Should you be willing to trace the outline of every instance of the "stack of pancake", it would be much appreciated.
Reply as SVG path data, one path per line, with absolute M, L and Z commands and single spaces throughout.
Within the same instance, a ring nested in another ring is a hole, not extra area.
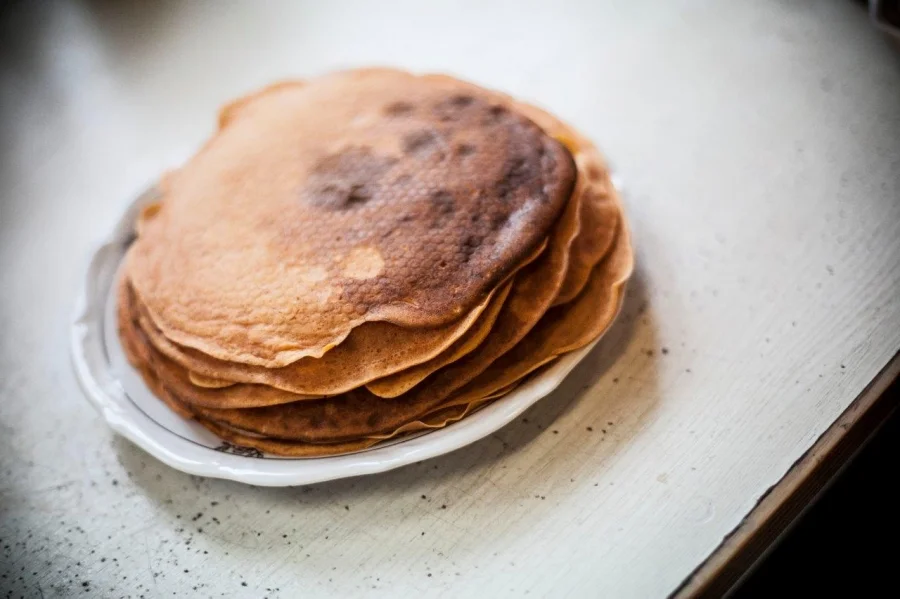
M 510 391 L 537 369 L 599 337 L 615 316 L 632 266 L 632 250 L 620 204 L 600 155 L 589 142 L 548 113 L 502 95 L 443 75 L 417 76 L 387 68 L 340 72 L 309 81 L 277 84 L 231 104 L 221 111 L 218 131 L 188 163 L 159 182 L 159 200 L 142 210 L 119 284 L 119 332 L 127 355 L 154 393 L 178 414 L 193 419 L 227 441 L 277 455 L 320 456 L 359 450 L 393 437 L 451 424 Z

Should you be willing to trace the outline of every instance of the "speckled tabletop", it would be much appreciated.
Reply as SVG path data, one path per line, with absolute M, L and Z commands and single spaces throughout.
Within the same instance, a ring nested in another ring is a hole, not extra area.
M 510 3 L 224 2 L 114 3 L 5 3 L 0 34 L 0 479 L 0 597 L 297 597 L 362 595 L 656 597 L 671 593 L 720 543 L 900 349 L 900 56 L 872 30 L 864 10 L 852 2 L 520 2 Z M 91 246 L 105 235 L 129 200 L 161 171 L 188 156 L 212 129 L 217 105 L 272 80 L 361 64 L 393 64 L 418 70 L 447 71 L 546 106 L 596 139 L 623 180 L 640 263 L 620 321 L 560 389 L 510 426 L 458 452 L 386 474 L 300 488 L 266 489 L 189 476 L 165 467 L 109 431 L 78 391 L 67 357 L 68 324 Z

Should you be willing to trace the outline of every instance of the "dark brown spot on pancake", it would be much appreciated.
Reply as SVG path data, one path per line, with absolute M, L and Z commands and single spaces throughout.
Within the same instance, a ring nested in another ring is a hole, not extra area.
M 430 197 L 430 207 L 432 214 L 432 228 L 441 228 L 451 219 L 455 209 L 455 202 L 452 194 L 444 190 L 439 190 L 432 193 Z
M 474 234 L 472 234 L 465 238 L 461 246 L 462 261 L 465 263 L 469 262 L 481 244 L 481 239 Z
M 344 152 L 326 157 L 315 167 L 300 195 L 303 201 L 319 207 L 331 210 L 341 210 L 352 209 L 365 204 L 373 198 L 379 180 L 395 162 L 393 158 L 376 155 L 366 148 L 352 148 Z
M 505 166 L 502 178 L 498 183 L 497 188 L 497 195 L 505 201 L 511 201 L 516 194 L 525 191 L 532 191 L 533 185 L 528 185 L 539 176 L 537 165 L 529 161 L 524 156 L 512 156 L 507 162 Z
M 508 218 L 503 214 L 498 213 L 491 216 L 491 230 L 496 231 L 500 229 L 504 225 L 508 222 Z
M 587 174 L 589 179 L 594 182 L 599 182 L 603 179 L 603 174 L 599 168 L 595 165 L 591 165 L 587 170 Z
M 475 153 L 476 149 L 474 145 L 467 143 L 462 143 L 456 146 L 455 151 L 456 155 L 461 157 L 468 156 Z
M 439 142 L 439 137 L 436 132 L 428 130 L 424 130 L 406 135 L 403 139 L 403 149 L 406 154 L 411 155 L 418 155 L 430 152 L 433 147 Z
M 441 212 L 452 212 L 454 209 L 454 202 L 453 195 L 444 190 L 438 190 L 432 193 L 431 198 L 432 204 Z
M 358 184 L 354 184 L 351 188 L 346 201 L 348 207 L 359 204 L 362 204 L 371 199 L 372 195 L 371 191 L 364 185 Z
M 446 122 L 458 120 L 465 109 L 474 104 L 476 100 L 473 96 L 462 94 L 456 94 L 448 97 L 438 102 L 434 107 L 434 113 L 440 121 Z
M 505 107 L 500 105 L 492 105 L 487 108 L 481 122 L 483 126 L 500 125 L 505 120 L 507 116 L 510 116 L 509 110 Z
M 460 94 L 452 96 L 449 100 L 449 102 L 453 107 L 461 108 L 469 105 L 474 102 L 474 98 L 471 96 Z
M 385 107 L 384 113 L 389 116 L 403 116 L 411 113 L 414 109 L 414 107 L 411 103 L 403 101 L 397 101 Z

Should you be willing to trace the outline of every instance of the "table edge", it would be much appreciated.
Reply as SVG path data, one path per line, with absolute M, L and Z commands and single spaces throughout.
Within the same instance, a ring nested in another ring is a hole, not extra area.
M 705 597 L 722 597 L 732 590 L 774 545 L 816 498 L 829 484 L 895 409 L 900 409 L 895 395 L 885 393 L 895 381 L 900 381 L 900 351 L 898 351 L 847 408 L 794 464 L 780 480 L 768 489 L 735 529 L 728 533 L 714 551 L 669 595 L 674 599 Z

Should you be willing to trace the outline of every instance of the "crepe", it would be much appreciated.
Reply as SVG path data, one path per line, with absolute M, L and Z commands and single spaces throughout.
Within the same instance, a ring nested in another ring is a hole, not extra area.
M 188 374 L 190 381 L 196 386 L 205 388 L 216 389 L 232 386 L 236 382 L 213 377 L 211 377 L 201 374 L 195 372 L 189 371 Z
M 266 385 L 297 394 L 312 396 L 336 395 L 372 381 L 401 371 L 439 357 L 464 336 L 471 340 L 470 330 L 476 322 L 482 334 L 484 328 L 491 326 L 508 293 L 509 284 L 504 282 L 500 289 L 492 292 L 464 318 L 445 326 L 427 329 L 402 327 L 384 322 L 366 323 L 356 328 L 343 342 L 320 358 L 307 357 L 280 368 L 268 368 L 218 360 L 197 350 L 180 346 L 168 339 L 152 320 L 144 307 L 137 301 L 142 327 L 155 347 L 169 358 L 190 371 L 191 380 L 199 386 L 211 388 L 225 387 L 234 382 L 252 383 Z M 519 267 L 525 266 L 541 254 L 546 244 L 545 240 Z M 480 318 L 487 311 L 486 319 Z M 458 345 L 451 353 L 459 350 Z
M 118 325 L 127 357 L 139 370 L 148 386 L 174 410 L 181 415 L 195 418 L 202 423 L 213 422 L 239 433 L 315 443 L 338 443 L 372 435 L 384 438 L 412 430 L 412 423 L 437 411 L 423 401 L 384 400 L 359 389 L 336 397 L 249 409 L 211 409 L 183 400 L 191 391 L 191 385 L 185 371 L 166 358 L 152 347 L 140 328 L 136 327 L 134 315 L 129 312 L 127 297 L 118 312 Z M 272 388 L 259 385 L 240 385 L 242 398 L 251 397 L 256 393 L 264 394 Z M 497 389 L 485 396 L 498 397 Z M 228 394 L 232 388 L 218 390 Z
M 454 362 L 475 350 L 486 338 L 490 333 L 509 293 L 512 283 L 505 285 L 474 327 L 469 329 L 466 334 L 449 348 L 432 359 L 369 382 L 366 386 L 368 390 L 379 397 L 390 398 L 396 397 L 404 393 L 444 366 Z
M 191 418 L 230 442 L 285 456 L 314 457 L 362 450 L 382 441 L 452 424 L 512 391 L 538 369 L 597 338 L 607 329 L 619 308 L 633 259 L 627 224 L 601 155 L 589 141 L 547 112 L 446 76 L 413 76 L 384 68 L 335 74 L 311 82 L 279 84 L 231 104 L 220 114 L 220 131 L 193 160 L 160 183 L 161 201 L 143 211 L 120 285 L 119 328 L 126 354 L 156 395 L 180 415 Z
M 439 408 L 446 407 L 443 402 L 451 393 L 476 376 L 483 368 L 469 379 L 437 387 L 433 383 L 393 400 L 383 400 L 363 389 L 354 390 L 337 397 L 319 400 L 272 402 L 270 397 L 289 394 L 263 385 L 242 385 L 211 391 L 194 388 L 183 370 L 148 346 L 143 353 L 149 357 L 147 366 L 166 384 L 171 393 L 200 417 L 234 428 L 271 438 L 317 443 L 346 441 L 364 436 L 393 434 L 400 428 Z M 559 310 L 561 314 L 574 314 L 579 320 L 560 320 L 563 331 L 557 332 L 557 326 L 540 326 L 536 332 L 537 346 L 550 352 L 548 359 L 570 348 L 557 346 L 561 342 L 571 345 L 571 324 L 577 324 L 586 343 L 609 323 L 597 308 L 613 301 L 597 291 L 607 288 L 617 290 L 616 281 L 623 277 L 622 254 L 630 258 L 630 247 L 626 238 L 618 245 L 612 270 L 600 268 L 598 282 L 584 294 L 586 307 L 577 305 L 570 311 Z M 224 397 L 236 395 L 242 402 L 264 398 L 258 405 L 267 406 L 251 409 L 229 409 L 211 408 L 197 404 L 197 397 L 203 394 L 214 394 Z M 514 382 L 515 377 L 496 385 L 492 377 L 486 380 L 483 393 L 478 393 L 479 380 L 466 385 L 467 402 L 479 400 Z M 134 336 L 135 331 L 129 332 L 127 300 L 120 314 L 120 324 L 126 337 Z M 552 243 L 546 258 L 552 258 L 558 245 Z M 591 322 L 591 314 L 596 314 L 600 321 Z M 532 366 L 538 367 L 544 360 Z
M 452 406 L 424 416 L 421 420 L 409 423 L 388 434 L 364 437 L 354 441 L 331 443 L 308 443 L 265 438 L 247 431 L 243 431 L 215 421 L 198 417 L 170 393 L 151 370 L 140 369 L 145 381 L 156 396 L 182 417 L 194 419 L 219 437 L 240 446 L 251 447 L 275 455 L 294 457 L 320 457 L 361 451 L 385 440 L 431 428 L 439 428 L 458 420 L 484 404 L 504 395 L 516 387 L 514 383 L 482 399 L 464 406 Z M 126 343 L 126 353 L 130 359 L 134 359 L 136 351 L 131 343 Z
M 579 196 L 569 202 L 563 215 L 550 237 L 547 250 L 534 262 L 526 266 L 514 280 L 511 291 L 498 316 L 489 338 L 471 353 L 430 377 L 427 391 L 413 389 L 414 400 L 415 409 L 420 410 L 422 405 L 427 410 L 437 405 L 454 390 L 462 386 L 518 341 L 547 309 L 564 277 L 568 261 L 569 245 L 578 232 Z M 211 408 L 228 406 L 243 407 L 287 404 L 308 398 L 267 385 L 238 385 L 217 389 L 204 389 L 192 385 L 186 374 L 179 371 L 167 359 L 157 361 L 169 369 L 180 385 L 175 391 L 185 402 Z M 153 328 L 144 318 L 144 332 L 153 342 L 158 340 L 152 333 Z M 393 422 L 402 417 L 406 417 L 407 412 L 398 412 L 388 421 Z M 165 350 L 164 336 L 156 350 Z
M 634 267 L 628 228 L 620 226 L 613 250 L 592 272 L 584 289 L 571 304 L 552 308 L 529 333 L 511 350 L 495 361 L 477 377 L 456 393 L 453 404 L 464 404 L 478 400 L 519 381 L 530 373 L 561 355 L 583 347 L 601 335 L 608 327 L 617 314 L 624 295 L 624 287 Z
M 145 214 L 127 260 L 128 275 L 153 322 L 169 340 L 221 360 L 275 368 L 308 356 L 321 357 L 364 322 L 384 321 L 407 327 L 438 327 L 457 320 L 480 304 L 544 240 L 571 195 L 576 170 L 566 149 L 514 109 L 505 97 L 448 78 L 434 80 L 387 69 L 337 73 L 302 84 L 275 86 L 227 110 L 218 133 L 183 167 L 170 176 L 159 208 Z
M 179 370 L 148 346 L 134 353 L 146 359 L 141 372 L 150 372 L 150 377 L 165 382 L 167 397 L 205 422 L 211 421 L 232 429 L 273 439 L 311 443 L 335 443 L 351 441 L 364 437 L 387 438 L 419 428 L 434 428 L 458 420 L 475 407 L 496 396 L 505 393 L 524 376 L 561 354 L 581 347 L 595 338 L 606 328 L 618 309 L 624 283 L 633 268 L 627 230 L 621 229 L 613 253 L 595 269 L 585 290 L 572 305 L 553 309 L 523 340 L 447 401 L 433 404 L 424 396 L 407 395 L 397 400 L 384 401 L 360 389 L 335 398 L 291 403 L 253 409 L 212 409 L 185 404 L 181 398 L 189 387 L 179 376 Z M 450 415 L 444 419 L 436 419 L 432 416 L 438 412 Z M 268 387 L 243 385 L 263 391 Z M 120 326 L 127 329 L 128 323 L 120 321 Z M 123 309 L 121 318 L 126 319 L 127 311 Z M 451 408 L 460 408 L 455 412 L 447 412 Z M 135 339 L 126 333 L 125 338 Z
M 569 148 L 579 169 L 578 181 L 564 213 L 551 233 L 546 254 L 523 269 L 516 277 L 511 292 L 489 336 L 476 350 L 436 372 L 420 385 L 410 390 L 404 397 L 430 398 L 437 405 L 480 374 L 492 363 L 512 348 L 529 332 L 552 305 L 570 272 L 569 264 L 572 251 L 589 252 L 596 257 L 589 260 L 579 256 L 574 260 L 579 266 L 598 259 L 596 247 L 604 248 L 603 253 L 607 251 L 616 235 L 616 226 L 581 227 L 582 204 L 588 196 L 603 210 L 610 208 L 616 213 L 621 213 L 620 201 L 609 181 L 604 165 L 592 145 L 579 145 L 584 142 L 567 125 L 538 108 L 519 103 L 516 108 L 536 121 L 548 135 L 553 135 Z M 594 177 L 582 176 L 582 171 L 599 173 Z M 580 237 L 581 241 L 577 247 L 573 247 L 573 242 Z M 626 250 L 631 255 L 630 241 Z
M 169 340 L 156 326 L 143 307 L 139 308 L 142 327 L 154 346 L 168 357 L 191 371 L 193 380 L 200 380 L 200 387 L 223 387 L 235 382 L 263 384 L 297 394 L 314 396 L 335 395 L 438 356 L 469 330 L 486 308 L 492 303 L 493 292 L 463 319 L 446 326 L 429 329 L 410 329 L 384 322 L 366 323 L 356 329 L 339 345 L 320 358 L 304 358 L 284 367 L 272 369 L 218 360 L 190 348 L 181 347 Z M 505 286 L 501 294 L 505 299 L 506 293 Z

